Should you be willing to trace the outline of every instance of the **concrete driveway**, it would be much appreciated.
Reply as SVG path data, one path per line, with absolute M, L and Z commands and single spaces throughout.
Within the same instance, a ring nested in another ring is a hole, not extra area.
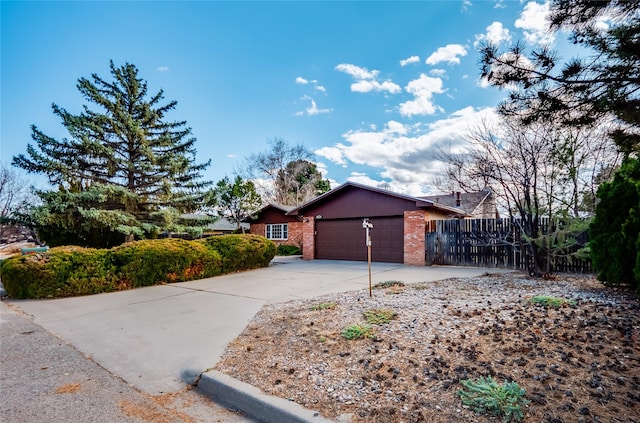
M 142 288 L 127 291 L 89 296 L 49 300 L 11 300 L 11 303 L 33 316 L 35 322 L 74 346 L 103 367 L 137 388 L 152 395 L 179 391 L 216 363 L 229 342 L 239 335 L 260 308 L 267 303 L 312 298 L 331 293 L 360 290 L 367 296 L 369 282 L 367 262 L 324 261 L 304 261 L 297 257 L 289 258 L 276 257 L 268 268 L 260 269 L 195 281 Z M 399 264 L 372 263 L 372 283 L 398 279 L 406 283 L 425 282 L 455 277 L 471 277 L 486 273 L 487 269 L 455 267 L 412 267 Z

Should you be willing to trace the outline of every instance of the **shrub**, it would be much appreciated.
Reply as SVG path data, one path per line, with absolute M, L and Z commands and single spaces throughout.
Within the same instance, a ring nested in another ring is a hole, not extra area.
M 386 324 L 390 322 L 397 317 L 397 313 L 391 309 L 379 308 L 377 309 L 372 309 L 368 310 L 363 313 L 367 323 L 379 325 Z
M 205 242 L 176 239 L 148 240 L 133 242 L 110 249 L 95 249 L 76 247 L 55 247 L 45 253 L 26 256 L 15 256 L 3 261 L 0 268 L 3 283 L 9 296 L 16 299 L 33 298 L 50 298 L 92 294 L 158 284 L 198 279 L 235 271 L 267 266 L 275 254 L 275 244 L 265 238 L 251 235 L 229 235 L 210 239 Z
M 65 297 L 110 292 L 118 289 L 117 279 L 114 274 L 108 255 L 108 250 L 88 249 L 77 247 L 58 247 L 50 249 L 47 253 L 22 256 L 15 256 L 3 261 L 1 269 L 3 283 L 9 295 L 15 299 Z
M 640 160 L 633 158 L 627 158 L 616 173 L 612 181 L 601 184 L 598 190 L 599 203 L 596 207 L 595 216 L 590 226 L 590 236 L 591 240 L 589 244 L 593 265 L 597 273 L 598 279 L 608 286 L 627 285 L 640 292 L 640 239 L 640 213 L 638 213 L 638 204 L 640 204 Z
M 341 333 L 342 337 L 349 340 L 352 340 L 368 338 L 373 338 L 375 335 L 373 329 L 370 325 L 366 324 L 357 323 L 347 326 Z
M 111 259 L 117 271 L 117 277 L 120 282 L 134 288 L 144 286 L 198 279 L 220 275 L 223 261 L 219 253 L 207 248 L 202 243 L 173 238 L 168 239 L 136 241 L 116 247 L 111 252 Z
M 298 246 L 292 245 L 279 245 L 277 248 L 276 255 L 285 256 L 296 255 L 300 255 L 302 254 L 302 250 Z
M 232 234 L 206 238 L 203 242 L 206 247 L 218 252 L 222 258 L 222 263 L 221 267 L 222 273 L 226 273 L 268 266 L 275 255 L 276 251 L 276 247 L 274 242 L 264 237 L 251 234 L 238 235 Z
M 501 416 L 505 422 L 516 421 L 521 421 L 524 416 L 521 407 L 529 402 L 525 398 L 525 392 L 516 382 L 506 382 L 500 386 L 492 377 L 480 378 L 476 380 L 464 380 L 460 382 L 464 388 L 456 392 L 464 404 L 471 407 L 475 411 L 482 414 L 487 413 L 497 416 Z
M 563 298 L 549 296 L 539 295 L 541 296 L 536 296 L 530 299 L 529 302 L 535 305 L 539 305 L 541 306 L 555 308 L 562 307 L 570 305 L 575 305 L 575 301 Z

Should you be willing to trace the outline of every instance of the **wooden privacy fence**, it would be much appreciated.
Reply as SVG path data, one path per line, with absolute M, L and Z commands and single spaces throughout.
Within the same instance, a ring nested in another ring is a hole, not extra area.
M 534 260 L 521 230 L 520 222 L 513 219 L 496 219 L 435 220 L 427 222 L 425 238 L 427 265 L 452 265 L 506 268 L 521 270 L 529 270 Z M 592 273 L 591 260 L 577 257 L 575 253 L 588 242 L 588 234 L 586 230 L 578 234 L 570 235 L 571 239 L 576 240 L 575 244 L 561 249 L 554 249 L 545 257 L 550 261 L 550 272 Z M 548 234 L 551 227 L 557 228 L 560 222 L 542 218 L 539 223 L 542 234 Z

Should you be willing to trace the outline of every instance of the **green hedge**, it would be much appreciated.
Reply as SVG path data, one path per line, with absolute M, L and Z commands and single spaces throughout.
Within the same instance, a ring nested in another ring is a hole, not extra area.
M 2 261 L 1 273 L 2 281 L 9 296 L 20 299 L 31 298 L 50 298 L 92 294 L 117 290 L 117 280 L 109 259 L 109 251 L 77 247 L 57 247 L 50 249 L 47 253 L 23 256 L 16 256 Z
M 267 266 L 275 254 L 275 244 L 263 237 L 252 235 L 227 235 L 200 241 L 188 241 L 179 239 L 148 240 L 135 242 L 108 249 L 95 249 L 76 247 L 59 247 L 50 249 L 47 253 L 12 257 L 3 261 L 0 270 L 3 284 L 9 296 L 16 299 L 35 298 L 50 298 L 86 295 L 165 283 L 199 279 L 237 271 Z
M 144 240 L 118 246 L 111 250 L 111 258 L 113 265 L 117 270 L 118 279 L 121 283 L 133 288 L 158 284 L 191 280 L 220 275 L 221 271 L 222 258 L 218 252 L 208 249 L 200 243 L 178 239 L 163 239 L 161 240 Z
M 275 255 L 276 251 L 275 243 L 261 236 L 249 234 L 240 235 L 232 234 L 233 235 L 218 236 L 207 238 L 202 241 L 207 247 L 216 251 L 223 257 L 222 272 L 226 273 L 268 266 Z

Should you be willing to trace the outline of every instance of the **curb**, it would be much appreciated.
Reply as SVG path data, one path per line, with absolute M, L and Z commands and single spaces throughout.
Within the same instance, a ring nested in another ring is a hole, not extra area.
M 245 413 L 249 417 L 264 423 L 305 423 L 309 422 L 326 423 L 333 422 L 322 417 L 319 413 L 305 408 L 295 402 L 272 396 L 266 394 L 256 387 L 240 381 L 217 371 L 212 370 L 202 374 L 196 386 L 203 394 L 215 401 L 234 408 Z

